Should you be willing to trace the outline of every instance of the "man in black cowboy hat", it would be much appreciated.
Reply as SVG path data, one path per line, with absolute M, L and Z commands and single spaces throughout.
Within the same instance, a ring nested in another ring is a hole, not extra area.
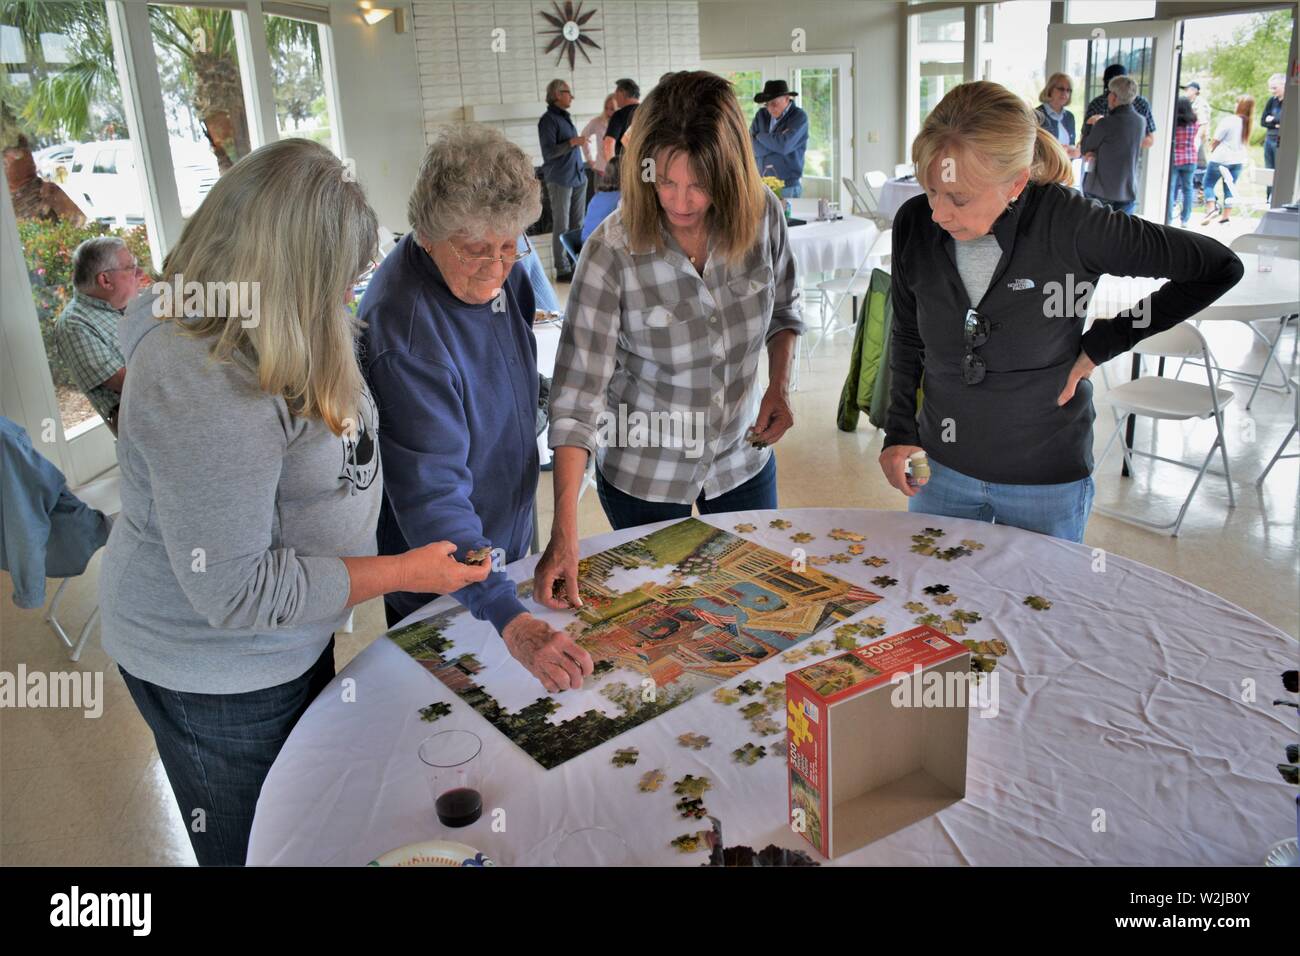
M 765 106 L 756 113 L 750 128 L 752 143 L 760 175 L 777 177 L 784 182 L 783 197 L 797 197 L 801 195 L 804 158 L 808 140 L 809 124 L 807 114 L 794 103 L 792 98 L 799 94 L 789 90 L 784 80 L 771 80 L 766 82 L 763 91 L 754 97 L 755 102 Z

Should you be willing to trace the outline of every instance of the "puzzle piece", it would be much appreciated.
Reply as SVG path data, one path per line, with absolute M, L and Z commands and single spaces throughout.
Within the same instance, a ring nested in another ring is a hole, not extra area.
M 933 600 L 937 605 L 948 606 L 954 604 L 958 599 L 957 595 L 949 593 L 934 596 Z
M 807 532 L 800 531 L 790 536 L 790 540 L 791 540 L 797 543 L 804 543 L 809 542 L 815 539 L 815 535 Z
M 945 533 L 942 529 L 934 528 L 923 528 L 921 534 L 929 537 L 936 538 L 942 537 Z
M 881 556 L 871 556 L 863 559 L 862 563 L 867 566 L 879 568 L 890 563 L 888 559 Z
M 968 539 L 964 539 L 960 541 L 961 545 L 973 551 L 982 550 L 985 546 L 980 542 Z
M 617 767 L 621 767 L 633 765 L 637 762 L 639 752 L 637 748 L 623 748 L 615 751 L 611 761 Z
M 480 565 L 487 561 L 491 556 L 492 549 L 489 544 L 488 546 L 466 550 L 463 562 L 464 564 L 474 566 Z
M 960 557 L 967 556 L 973 553 L 969 548 L 959 546 L 946 549 L 934 555 L 941 560 L 949 561 L 954 560 Z
M 734 530 L 738 533 L 749 533 L 756 530 L 756 526 L 749 523 L 741 523 L 734 526 Z
M 675 804 L 675 808 L 682 818 L 691 819 L 700 819 L 706 816 L 708 812 L 704 806 L 702 800 L 698 798 L 684 798 Z
M 793 526 L 790 521 L 782 519 L 774 519 L 769 522 L 769 528 L 780 530 L 787 530 Z
M 807 563 L 813 566 L 823 566 L 829 563 L 829 558 L 825 556 L 811 555 L 807 559 Z
M 692 853 L 707 847 L 707 838 L 712 832 L 703 830 L 692 834 L 683 834 L 673 839 L 669 844 L 682 853 Z
M 753 701 L 740 708 L 739 712 L 745 718 L 751 720 L 755 718 L 766 714 L 768 710 L 768 704 L 763 701 Z
M 932 543 L 919 542 L 912 545 L 909 550 L 914 553 L 926 556 L 935 555 L 937 550 Z
M 960 636 L 966 633 L 965 628 L 961 621 L 949 620 L 936 625 L 942 632 L 950 636 Z
M 914 620 L 917 625 L 926 625 L 937 628 L 941 626 L 943 622 L 943 618 L 938 613 L 929 613 L 918 615 Z
M 871 583 L 876 586 L 884 588 L 893 586 L 898 583 L 897 579 L 886 575 L 882 575 L 872 579 Z
M 726 705 L 736 704 L 740 698 L 740 694 L 736 689 L 728 687 L 720 687 L 714 691 L 713 698 L 716 702 Z
M 924 587 L 923 592 L 928 595 L 940 595 L 947 594 L 950 589 L 947 585 L 941 584 L 936 584 Z
M 638 784 L 638 789 L 642 792 L 657 792 L 665 779 L 665 775 L 662 770 L 656 769 L 643 774 Z
M 801 648 L 795 648 L 782 653 L 782 660 L 788 663 L 798 663 L 808 657 L 808 650 Z
M 982 618 L 978 612 L 968 611 L 960 609 L 956 609 L 950 613 L 950 619 L 967 624 L 978 623 Z
M 812 641 L 806 645 L 807 652 L 814 656 L 819 656 L 828 653 L 830 649 L 830 645 L 824 641 Z
M 733 751 L 732 755 L 735 760 L 746 765 L 752 765 L 767 754 L 766 747 L 762 745 L 756 745 L 752 743 L 746 743 L 744 746 Z
M 866 540 L 866 536 L 862 534 L 839 528 L 835 528 L 829 533 L 829 537 L 833 539 L 854 542 L 861 542 Z
M 860 623 L 861 632 L 870 638 L 874 638 L 884 636 L 886 632 L 886 624 L 883 618 L 877 617 L 870 617 L 863 619 Z
M 842 650 L 851 651 L 856 649 L 860 646 L 858 641 L 852 632 L 841 633 L 838 628 L 833 641 L 835 648 Z
M 860 556 L 865 553 L 865 546 L 861 544 L 850 544 L 847 548 L 848 554 L 855 556 Z
M 765 715 L 751 720 L 750 725 L 754 733 L 759 736 L 769 736 L 776 733 L 784 731 L 784 726 L 778 722 Z
M 761 691 L 763 687 L 762 682 L 750 679 L 738 685 L 736 689 L 742 694 L 746 696 L 751 696 Z
M 680 796 L 692 798 L 701 798 L 711 787 L 711 780 L 706 777 L 698 777 L 688 774 L 680 780 L 674 783 L 674 792 Z
M 783 707 L 786 699 L 786 686 L 784 681 L 773 681 L 768 684 L 764 690 L 764 696 L 770 706 L 776 708 Z
M 445 702 L 434 702 L 426 707 L 419 709 L 419 713 L 422 720 L 428 722 L 432 722 L 451 713 L 452 709 L 451 705 Z
M 926 613 L 928 610 L 927 606 L 923 603 L 914 601 L 904 603 L 903 607 L 910 612 L 916 614 Z
M 692 733 L 687 733 L 678 736 L 677 740 L 681 746 L 690 748 L 697 751 L 709 746 L 711 741 L 709 737 Z
M 852 560 L 850 555 L 845 553 L 836 553 L 829 556 L 829 560 L 833 563 L 840 564 L 844 564 L 848 563 Z
M 1023 604 L 1037 611 L 1044 611 L 1049 610 L 1052 606 L 1052 602 L 1046 598 L 1036 595 L 1030 595 L 1024 599 Z

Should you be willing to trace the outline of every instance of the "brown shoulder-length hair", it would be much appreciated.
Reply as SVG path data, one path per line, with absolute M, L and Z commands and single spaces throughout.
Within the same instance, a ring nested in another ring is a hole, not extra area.
M 633 250 L 663 252 L 662 226 L 664 218 L 655 187 L 654 170 L 664 168 L 678 153 L 685 153 L 699 182 L 711 198 L 706 222 L 719 254 L 729 263 L 738 263 L 756 242 L 765 207 L 764 186 L 759 177 L 746 122 L 730 82 L 708 71 L 677 72 L 655 87 L 637 108 L 624 142 L 620 182 L 623 224 Z
M 978 178 L 991 183 L 1006 183 L 1028 169 L 1030 180 L 1039 183 L 1073 183 L 1071 162 L 1054 135 L 1039 125 L 1033 112 L 1020 98 L 999 84 L 989 81 L 962 83 L 950 90 L 927 116 L 912 146 L 912 157 L 918 181 L 927 188 L 932 165 L 942 155 L 961 154 L 963 162 L 974 168 Z
M 1242 123 L 1242 145 L 1248 144 L 1256 101 L 1251 95 L 1244 95 L 1237 98 L 1235 109 L 1235 114 L 1241 117 Z

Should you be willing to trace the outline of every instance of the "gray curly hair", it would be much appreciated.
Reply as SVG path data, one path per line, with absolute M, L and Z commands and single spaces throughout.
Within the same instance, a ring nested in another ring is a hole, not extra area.
M 541 216 L 540 186 L 530 159 L 521 148 L 509 141 L 498 128 L 467 122 L 438 128 L 421 164 L 414 187 L 408 200 L 408 220 L 421 239 L 435 243 L 458 235 L 477 242 L 490 233 L 504 234 L 521 233 Z

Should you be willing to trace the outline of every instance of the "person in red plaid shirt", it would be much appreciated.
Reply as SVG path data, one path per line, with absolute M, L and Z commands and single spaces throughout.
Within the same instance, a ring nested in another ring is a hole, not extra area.
M 1176 200 L 1181 196 L 1180 226 L 1186 227 L 1191 217 L 1194 195 L 1193 180 L 1197 159 L 1197 136 L 1199 125 L 1190 98 L 1181 95 L 1177 101 L 1175 117 L 1175 130 L 1170 193 L 1166 216 L 1166 225 L 1172 225 Z

